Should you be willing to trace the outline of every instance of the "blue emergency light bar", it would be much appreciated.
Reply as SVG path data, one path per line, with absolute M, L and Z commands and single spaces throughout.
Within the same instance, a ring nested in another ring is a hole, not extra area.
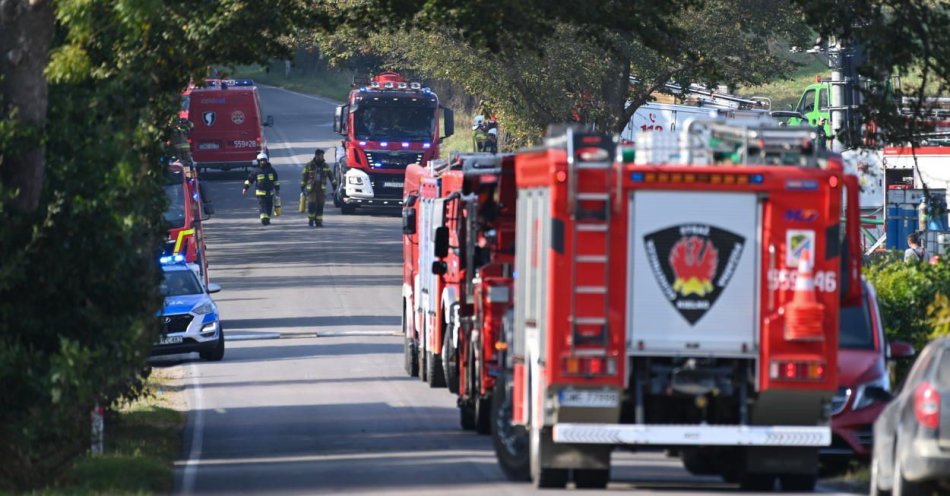
M 162 265 L 167 265 L 180 264 L 185 262 L 185 257 L 179 254 L 175 255 L 162 256 L 159 260 Z

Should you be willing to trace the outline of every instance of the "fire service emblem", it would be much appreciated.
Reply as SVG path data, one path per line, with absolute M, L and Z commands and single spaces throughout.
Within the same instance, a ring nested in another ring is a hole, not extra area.
M 216 116 L 215 112 L 211 111 L 203 112 L 202 117 L 204 124 L 209 127 L 214 125 L 216 120 Z
M 734 233 L 705 224 L 684 224 L 653 232 L 644 237 L 647 259 L 663 294 L 680 314 L 693 326 L 714 304 L 733 276 L 742 254 L 745 238 Z

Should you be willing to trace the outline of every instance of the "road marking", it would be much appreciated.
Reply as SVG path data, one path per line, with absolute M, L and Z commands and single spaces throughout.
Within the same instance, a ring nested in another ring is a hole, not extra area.
M 399 336 L 403 333 L 399 331 L 321 331 L 315 333 L 315 337 L 335 337 L 358 336 Z
M 301 93 L 280 87 L 267 85 L 259 85 L 263 87 L 275 89 L 296 95 L 315 100 L 331 105 L 336 106 L 340 104 L 339 102 L 322 97 Z
M 478 461 L 491 461 L 495 459 L 494 453 L 489 450 L 476 450 L 449 449 L 445 450 L 391 451 L 384 451 L 364 453 L 355 453 L 276 456 L 268 457 L 241 457 L 217 459 L 208 459 L 201 461 L 201 465 L 210 466 L 242 465 L 280 463 L 325 462 L 340 462 L 381 459 L 404 459 L 408 460 L 429 458 L 448 463 L 456 459 L 462 459 Z M 455 435 L 458 431 L 447 431 L 445 435 Z
M 193 423 L 191 431 L 191 446 L 189 452 L 189 457 L 186 463 L 182 484 L 182 494 L 186 496 L 192 494 L 197 476 L 197 470 L 201 455 L 203 440 L 203 425 L 204 421 L 203 402 L 203 394 L 199 384 L 197 367 L 193 364 L 188 367 L 191 374 L 191 382 L 194 400 L 193 415 Z
M 281 338 L 281 333 L 256 333 L 236 334 L 232 334 L 234 333 L 225 335 L 225 341 L 241 341 L 252 340 L 273 339 L 277 339 Z

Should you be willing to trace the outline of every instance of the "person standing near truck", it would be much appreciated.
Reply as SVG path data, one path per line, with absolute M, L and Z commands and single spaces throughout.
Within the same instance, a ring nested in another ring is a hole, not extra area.
M 310 227 L 322 227 L 327 179 L 333 180 L 331 170 L 324 158 L 324 150 L 317 148 L 314 153 L 314 158 L 306 164 L 303 170 L 301 180 L 301 192 L 305 194 L 307 199 L 307 212 Z M 337 186 L 334 181 L 332 185 L 335 191 Z
M 270 163 L 266 154 L 262 153 L 257 154 L 256 166 L 245 181 L 242 194 L 245 195 L 252 184 L 256 184 L 256 195 L 258 200 L 260 213 L 261 225 L 269 225 L 274 206 L 274 197 L 280 192 L 280 185 L 277 173 Z

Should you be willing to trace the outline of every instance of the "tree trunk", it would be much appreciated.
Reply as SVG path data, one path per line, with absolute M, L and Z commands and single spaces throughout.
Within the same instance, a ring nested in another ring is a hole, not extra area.
M 18 124 L 35 130 L 37 135 L 43 131 L 46 122 L 48 102 L 48 87 L 44 72 L 48 62 L 53 38 L 55 22 L 53 2 L 49 0 L 0 0 L 0 89 L 3 117 L 11 115 Z M 45 161 L 45 148 L 38 139 L 27 140 L 26 149 L 0 151 L 0 180 L 5 190 L 18 192 L 7 204 L 16 210 L 30 212 L 37 209 L 42 189 Z

